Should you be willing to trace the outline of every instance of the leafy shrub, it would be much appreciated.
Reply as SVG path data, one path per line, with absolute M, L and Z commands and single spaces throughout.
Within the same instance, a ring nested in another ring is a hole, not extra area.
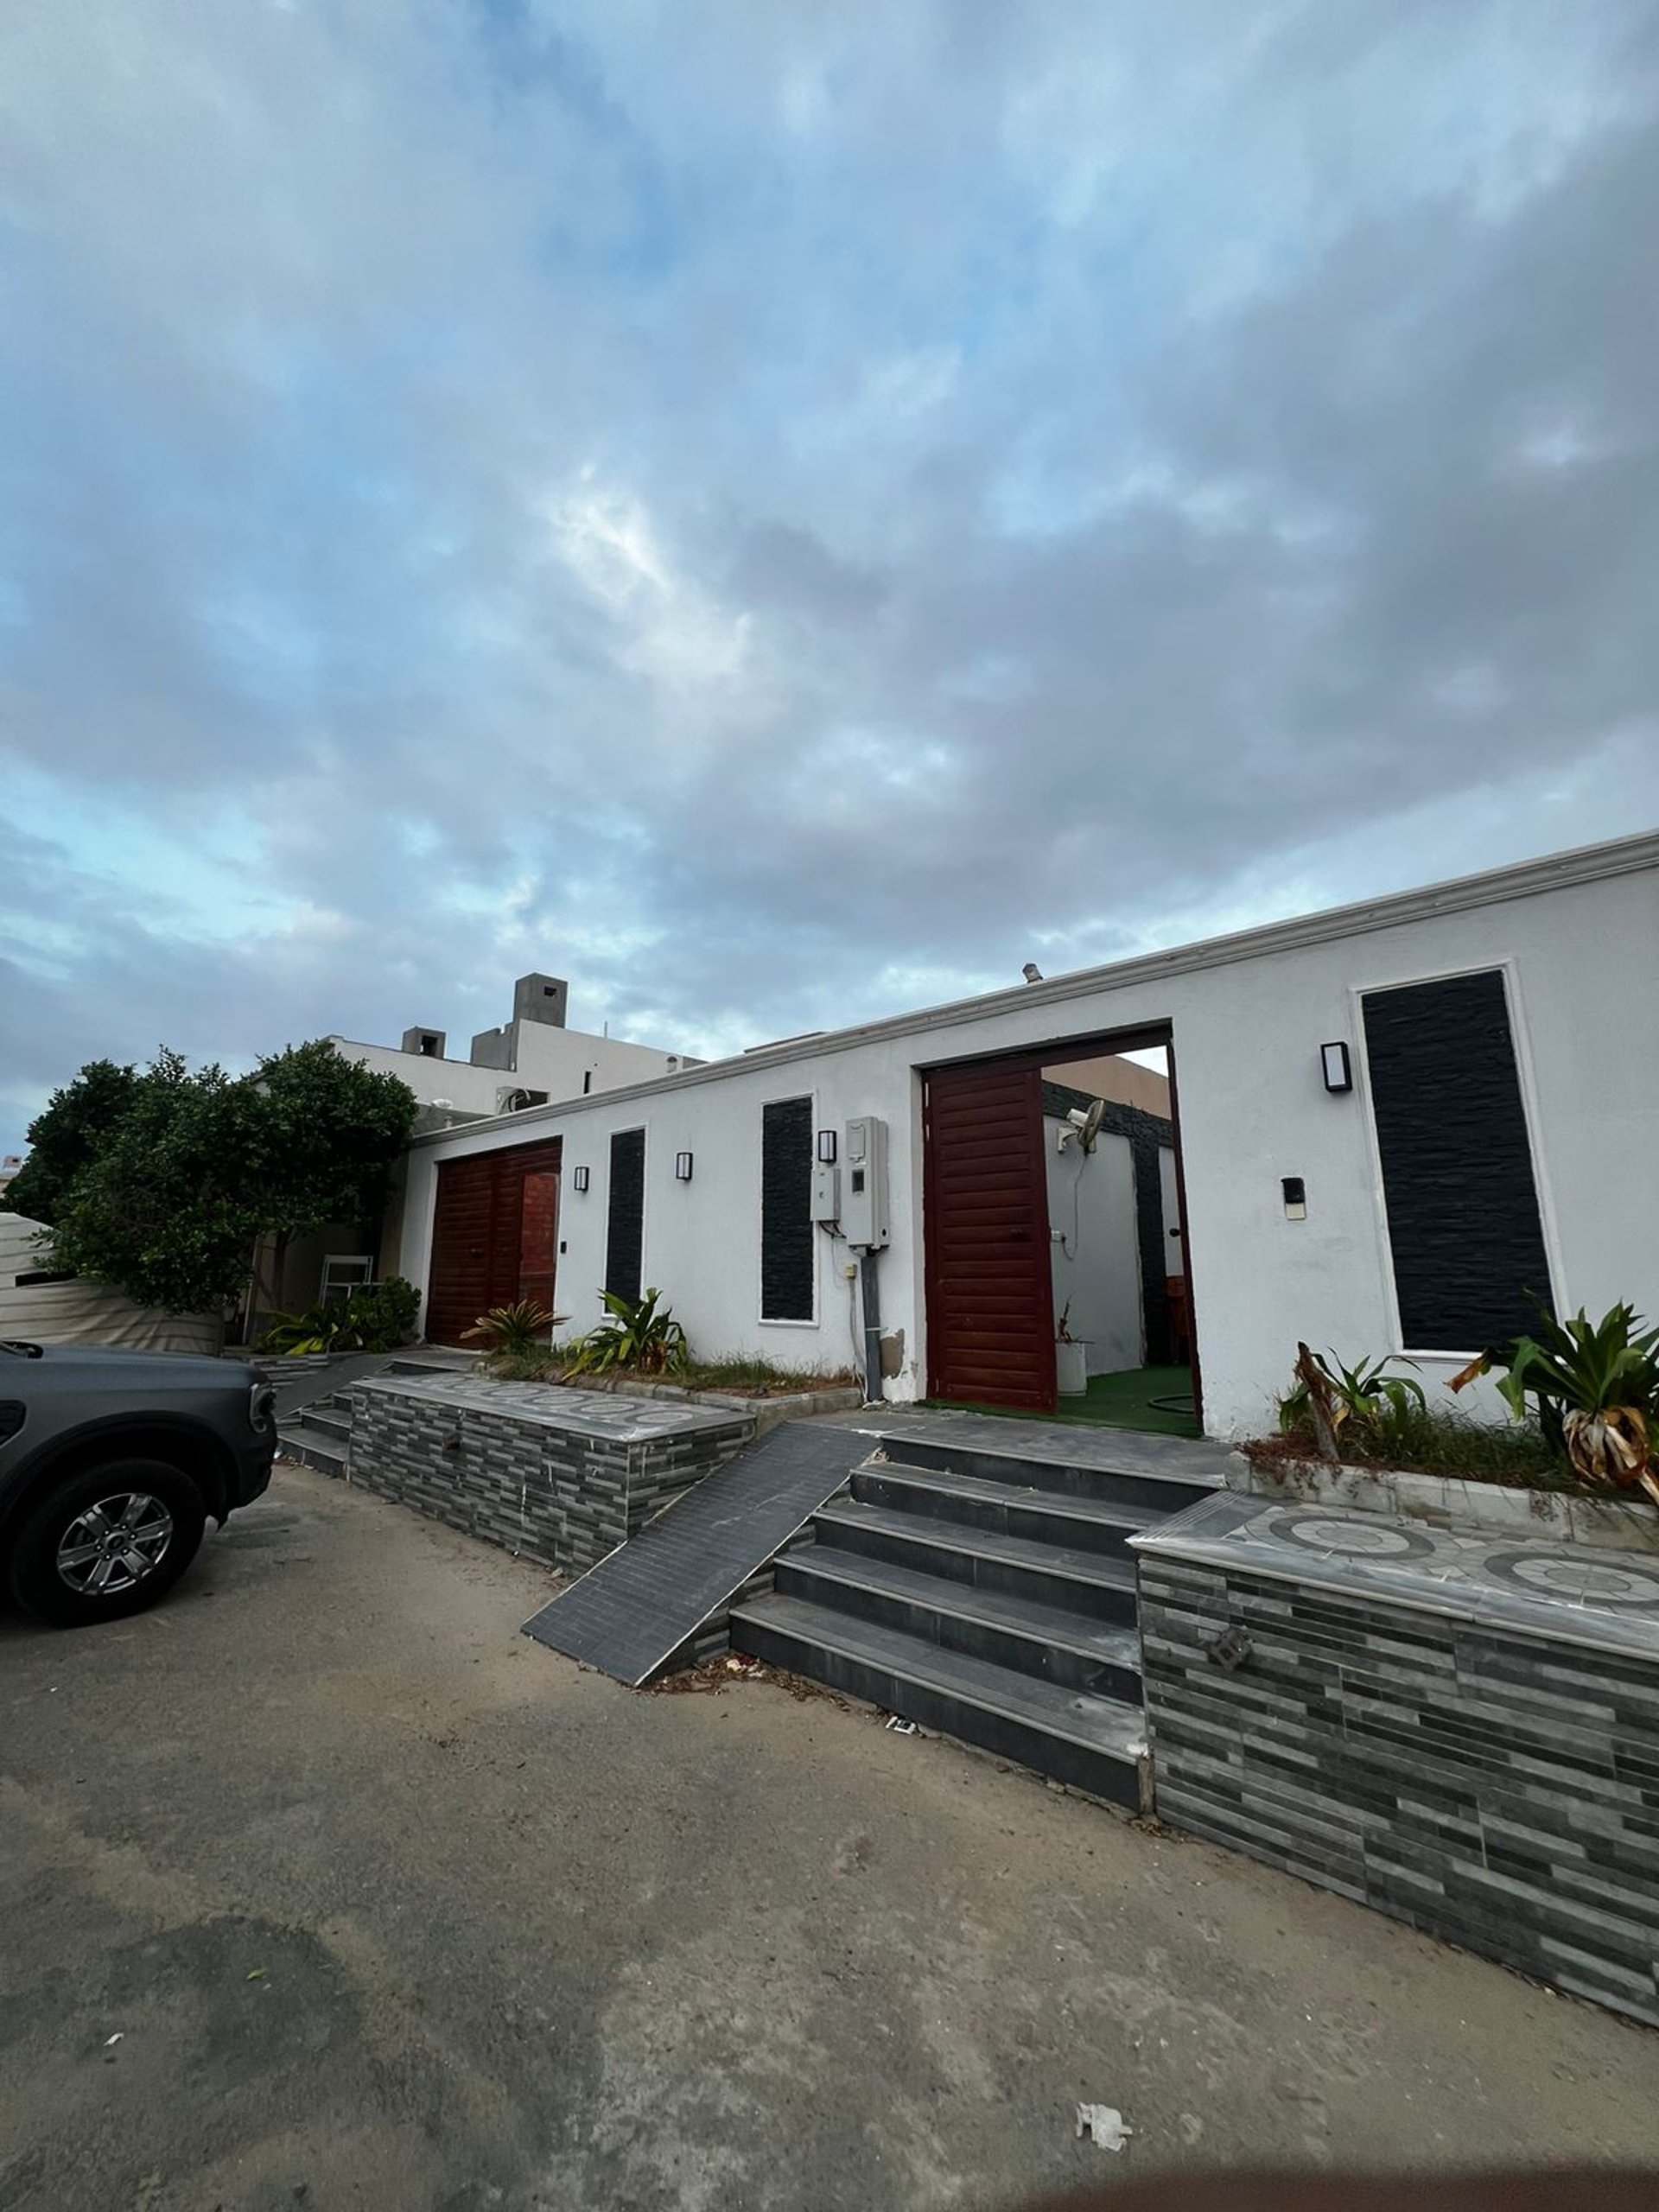
M 567 1371 L 572 1375 L 607 1373 L 625 1370 L 649 1375 L 673 1374 L 684 1370 L 690 1354 L 683 1326 L 672 1318 L 671 1308 L 658 1306 L 659 1292 L 652 1287 L 638 1303 L 607 1291 L 600 1294 L 609 1317 L 575 1344 Z
M 547 1351 L 550 1332 L 556 1318 L 551 1311 L 535 1300 L 521 1300 L 512 1304 L 492 1309 L 479 1317 L 472 1326 L 462 1332 L 463 1340 L 482 1342 L 493 1365 L 502 1360 L 516 1360 Z
M 1643 1488 L 1659 1503 L 1659 1471 L 1654 1459 L 1659 1439 L 1659 1330 L 1643 1332 L 1640 1318 L 1623 1302 L 1592 1325 L 1584 1309 L 1563 1322 L 1541 1306 L 1536 1330 L 1506 1347 L 1484 1353 L 1451 1382 L 1455 1391 L 1496 1366 L 1506 1370 L 1497 1385 L 1516 1421 L 1525 1421 L 1535 1414 L 1542 1435 L 1563 1452 L 1582 1480 L 1601 1487 Z
M 354 1289 L 343 1300 L 316 1305 L 298 1314 L 278 1317 L 259 1341 L 260 1351 L 283 1355 L 359 1351 L 375 1352 L 392 1351 L 413 1338 L 421 1293 L 404 1279 L 392 1276 L 379 1283 Z

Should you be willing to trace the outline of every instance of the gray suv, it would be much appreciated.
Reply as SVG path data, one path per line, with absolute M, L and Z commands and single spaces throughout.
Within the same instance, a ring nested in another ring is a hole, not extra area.
M 0 1341 L 0 1586 L 30 1615 L 51 1624 L 73 1626 L 130 1615 L 154 1603 L 182 1576 L 199 1548 L 209 1514 L 219 1522 L 266 1490 L 276 1443 L 272 1391 L 253 1369 L 230 1361 Z

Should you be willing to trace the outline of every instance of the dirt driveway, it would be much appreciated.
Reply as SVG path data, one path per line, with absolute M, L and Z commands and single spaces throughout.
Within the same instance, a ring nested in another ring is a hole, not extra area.
M 270 1497 L 214 1539 L 173 1602 L 141 1621 L 70 1637 L 0 1624 L 0 2202 L 11 2212 L 337 2212 L 338 2208 L 912 2212 L 1003 2204 L 1028 2190 L 1194 2161 L 1659 2160 L 1659 2039 L 1240 1859 L 1148 1833 L 944 1743 L 887 1735 L 868 1714 L 748 1684 L 716 1696 L 635 1696 L 519 1637 L 547 1578 L 365 1494 L 281 1467 Z M 1074 2139 L 1079 2100 L 1121 2107 L 1135 2133 L 1116 2156 Z

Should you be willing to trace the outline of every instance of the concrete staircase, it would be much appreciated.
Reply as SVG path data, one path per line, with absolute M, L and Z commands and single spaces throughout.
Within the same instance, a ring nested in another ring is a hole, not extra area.
M 331 1477 L 343 1478 L 349 1474 L 351 1415 L 349 1382 L 323 1395 L 285 1405 L 281 1367 L 273 1362 L 264 1370 L 277 1387 L 277 1427 L 280 1452 L 289 1459 Z M 429 1352 L 416 1348 L 407 1352 L 365 1358 L 352 1369 L 352 1380 L 364 1380 L 368 1375 L 423 1376 L 470 1371 L 477 1363 L 475 1355 L 438 1349 Z
M 1212 1444 L 952 1414 L 913 1415 L 882 1437 L 882 1448 L 813 1519 L 804 1538 L 777 1559 L 772 1593 L 743 1605 L 732 1614 L 731 1646 L 1122 1806 L 1142 1806 L 1146 1752 L 1134 1564 L 1127 1541 L 1222 1487 L 1226 1453 Z

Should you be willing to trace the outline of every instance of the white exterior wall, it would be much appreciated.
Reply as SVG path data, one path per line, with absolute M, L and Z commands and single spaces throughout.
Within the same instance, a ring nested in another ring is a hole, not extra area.
M 1069 1306 L 1070 1337 L 1087 1343 L 1087 1373 L 1114 1373 L 1142 1365 L 1144 1338 L 1133 1152 L 1128 1138 L 1103 1130 L 1092 1154 L 1084 1154 L 1075 1142 L 1060 1154 L 1057 1141 L 1067 1123 L 1046 1116 L 1042 1126 L 1046 1158 L 1055 1325 Z
M 846 1294 L 829 1237 L 821 1237 L 816 1325 L 762 1325 L 758 1319 L 760 1108 L 766 1099 L 814 1093 L 817 1128 L 874 1112 L 890 1122 L 893 1243 L 880 1268 L 883 1326 L 905 1329 L 904 1369 L 888 1395 L 907 1400 L 925 1391 L 919 1068 L 1166 1021 L 1173 1025 L 1189 1215 L 1185 1246 L 1208 1430 L 1223 1437 L 1261 1431 L 1301 1337 L 1353 1356 L 1400 1351 L 1358 1020 L 1358 991 L 1468 969 L 1506 966 L 1557 1301 L 1599 1312 L 1620 1298 L 1659 1313 L 1659 842 L 1643 842 L 1641 871 L 1482 895 L 1485 902 L 1390 918 L 1408 899 L 1152 958 L 811 1044 L 687 1073 L 635 1096 L 600 1098 L 418 1143 L 411 1154 L 402 1272 L 425 1285 L 438 1160 L 563 1134 L 565 1142 L 559 1302 L 578 1328 L 594 1319 L 602 1273 L 608 1135 L 616 1128 L 648 1128 L 645 1275 L 671 1300 L 699 1349 L 741 1349 L 781 1360 L 839 1364 L 847 1357 Z M 1357 1074 L 1354 1093 L 1332 1096 L 1322 1087 L 1319 1046 L 1347 1039 Z M 1307 1219 L 1285 1219 L 1279 1179 L 1306 1179 Z M 673 1183 L 673 1154 L 695 1151 L 694 1183 Z M 575 1194 L 568 1169 L 584 1162 L 593 1170 L 590 1193 Z M 1453 1362 L 1424 1363 L 1430 1386 Z
M 683 1065 L 682 1058 L 652 1048 L 540 1023 L 521 1022 L 518 1027 L 518 1065 L 512 1070 L 478 1066 L 468 1061 L 436 1058 L 335 1037 L 331 1039 L 342 1055 L 375 1071 L 396 1076 L 408 1084 L 423 1105 L 445 1100 L 461 1110 L 494 1116 L 502 1090 L 518 1088 L 548 1091 L 553 1102 L 582 1096 L 584 1074 L 591 1074 L 593 1092 L 654 1081 Z

